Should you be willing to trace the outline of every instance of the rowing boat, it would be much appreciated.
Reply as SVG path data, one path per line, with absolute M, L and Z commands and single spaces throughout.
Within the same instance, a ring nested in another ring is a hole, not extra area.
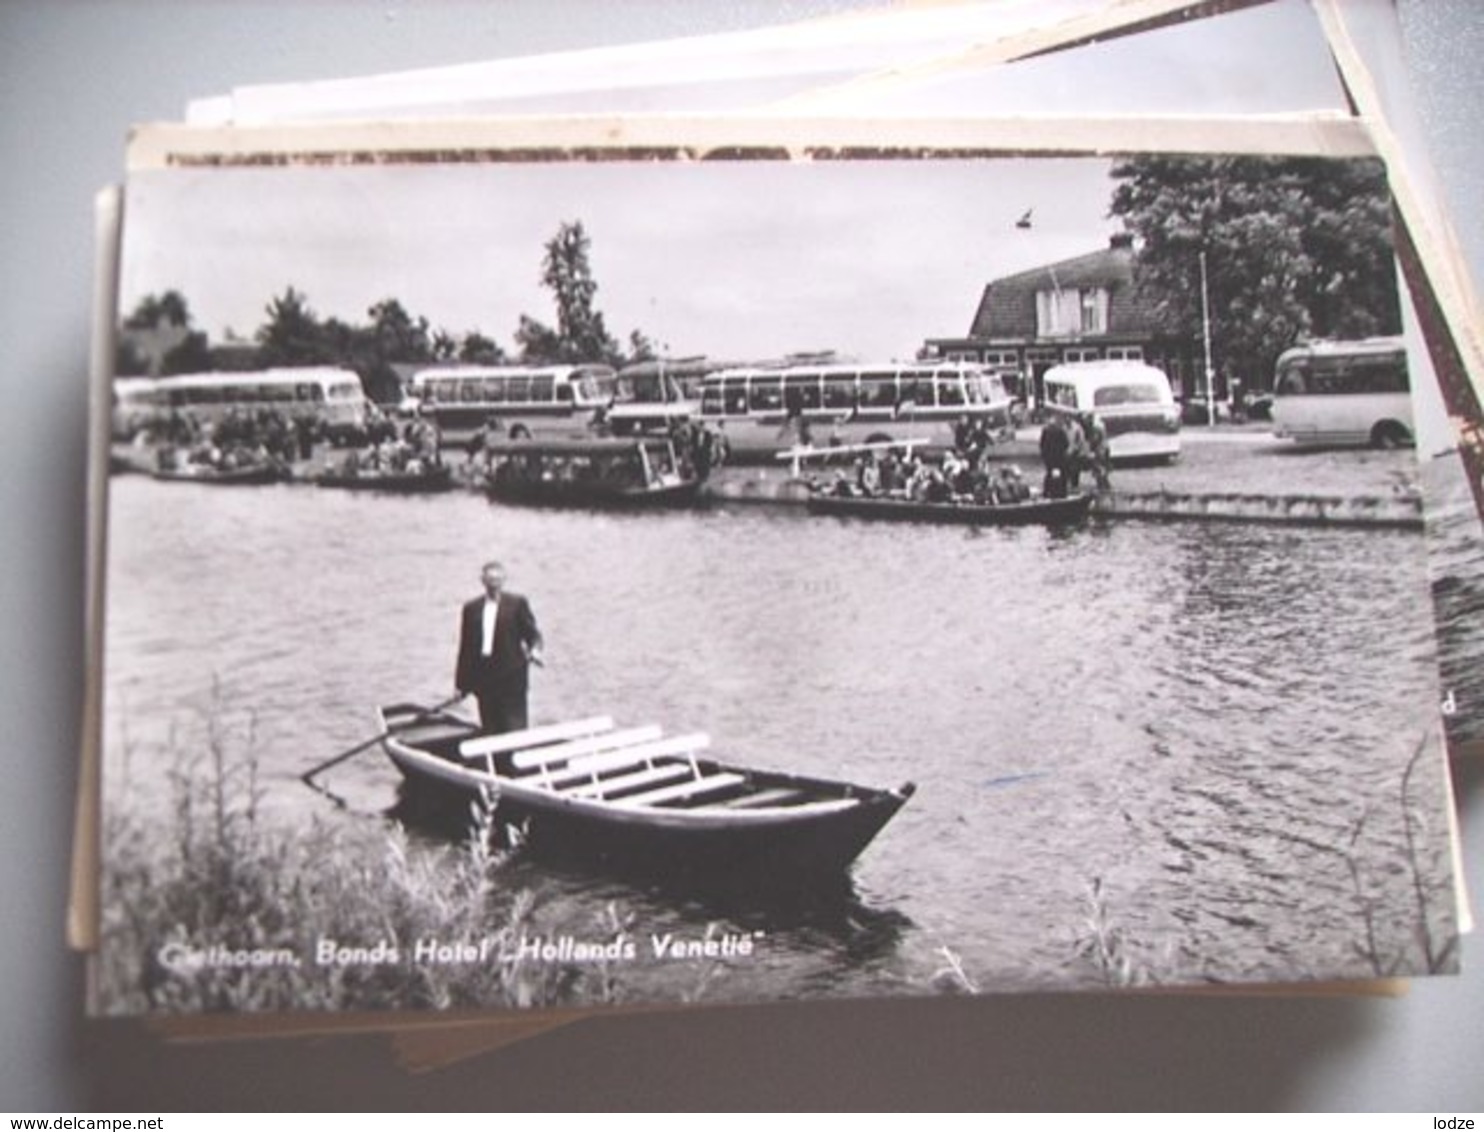
M 949 523 L 976 525 L 1058 525 L 1079 522 L 1086 518 L 1093 500 L 1093 495 L 1082 494 L 1059 499 L 1038 498 L 1017 503 L 995 504 L 979 504 L 967 502 L 927 502 L 887 496 L 838 496 L 820 493 L 811 495 L 806 502 L 811 514 L 865 519 Z
M 535 855 L 603 870 L 731 891 L 765 885 L 768 891 L 839 878 L 916 789 L 909 783 L 892 790 L 740 767 L 703 757 L 710 740 L 703 732 L 666 737 L 659 726 L 620 727 L 609 717 L 583 719 L 486 737 L 463 715 L 401 703 L 380 708 L 384 750 L 404 777 L 403 812 L 467 836 L 471 803 L 493 798 L 498 826 L 519 830 L 521 844 Z
M 289 478 L 287 470 L 279 464 L 266 462 L 249 464 L 227 468 L 218 468 L 208 464 L 190 463 L 173 468 L 154 469 L 151 473 L 156 480 L 186 482 L 228 486 L 276 483 Z

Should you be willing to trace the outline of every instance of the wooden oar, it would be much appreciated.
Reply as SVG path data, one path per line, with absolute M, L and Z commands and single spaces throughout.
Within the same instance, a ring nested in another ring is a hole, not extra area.
M 317 775 L 376 745 L 391 735 L 395 729 L 389 728 L 365 741 L 318 764 L 300 776 L 302 782 L 311 788 L 323 794 L 342 805 L 343 803 L 338 797 L 313 781 Z M 432 706 L 420 709 L 412 716 L 409 722 L 423 719 L 457 703 L 465 698 L 467 694 L 461 692 L 452 697 Z

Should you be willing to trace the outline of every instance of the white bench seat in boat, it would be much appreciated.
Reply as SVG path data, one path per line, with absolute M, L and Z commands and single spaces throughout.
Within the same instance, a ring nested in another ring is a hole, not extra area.
M 592 782 L 582 783 L 565 792 L 568 796 L 580 798 L 608 798 L 625 791 L 672 781 L 679 778 L 693 778 L 693 771 L 689 764 L 684 762 L 672 762 L 655 766 L 645 767 L 632 772 Z
M 586 758 L 612 753 L 635 750 L 652 743 L 663 735 L 663 729 L 657 725 L 647 725 L 612 731 L 548 747 L 518 752 L 511 758 L 516 771 L 537 776 L 562 773 L 565 769 Z
M 613 731 L 615 724 L 610 716 L 598 716 L 492 735 L 486 735 L 468 739 L 460 745 L 459 753 L 466 760 L 585 737 Z
M 709 736 L 704 733 L 695 733 L 625 746 L 611 751 L 595 753 L 586 757 L 572 759 L 565 766 L 553 768 L 535 777 L 538 785 L 558 789 L 607 772 L 619 771 L 626 767 L 638 768 L 653 765 L 656 759 L 692 756 L 709 745 Z M 687 769 L 691 769 L 690 763 L 682 763 Z
M 623 805 L 653 806 L 717 791 L 745 782 L 745 776 L 736 773 L 726 772 L 701 777 L 621 799 Z

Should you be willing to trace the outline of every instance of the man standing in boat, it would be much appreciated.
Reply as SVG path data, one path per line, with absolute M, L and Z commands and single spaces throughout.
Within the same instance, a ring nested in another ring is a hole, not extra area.
M 485 593 L 462 607 L 456 677 L 457 691 L 477 698 L 483 730 L 495 734 L 525 729 L 528 725 L 527 702 L 529 664 L 539 664 L 543 641 L 528 601 L 521 595 L 504 589 L 506 571 L 499 561 L 489 561 L 482 566 L 481 579 Z

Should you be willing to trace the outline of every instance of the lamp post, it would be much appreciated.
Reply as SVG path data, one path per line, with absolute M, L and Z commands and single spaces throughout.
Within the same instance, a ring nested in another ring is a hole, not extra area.
M 1209 301 L 1206 252 L 1203 247 L 1199 254 L 1201 285 L 1204 360 L 1205 378 L 1207 390 L 1208 427 L 1214 428 L 1216 422 L 1214 390 L 1214 374 L 1212 358 Z

